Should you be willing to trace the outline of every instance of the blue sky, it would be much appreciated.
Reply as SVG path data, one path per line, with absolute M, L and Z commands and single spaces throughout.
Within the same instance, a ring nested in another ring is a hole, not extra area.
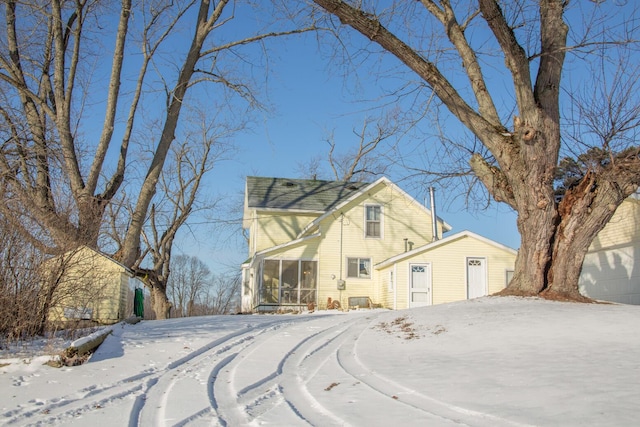
M 324 141 L 329 130 L 334 130 L 338 148 L 344 150 L 356 143 L 351 129 L 360 127 L 365 116 L 374 114 L 370 111 L 363 111 L 368 105 L 355 101 L 349 83 L 345 84 L 340 71 L 318 52 L 316 41 L 311 37 L 290 38 L 286 44 L 278 44 L 278 58 L 271 62 L 267 89 L 270 102 L 275 110 L 259 114 L 251 130 L 237 135 L 233 140 L 239 151 L 233 158 L 217 166 L 209 177 L 205 192 L 225 194 L 230 198 L 239 199 L 244 191 L 244 178 L 250 175 L 301 178 L 299 166 L 318 154 L 326 159 L 328 145 Z M 437 214 L 453 227 L 452 233 L 469 230 L 513 248 L 519 248 L 519 235 L 516 228 L 516 215 L 505 205 L 494 204 L 487 211 L 467 210 L 461 200 L 451 202 L 453 194 L 445 194 L 436 186 Z M 216 271 L 239 265 L 247 256 L 246 250 L 241 246 L 242 236 L 221 236 L 199 227 L 199 231 L 188 233 L 177 243 L 178 249 L 201 258 Z M 397 168 L 388 176 L 419 201 L 425 202 L 426 186 L 416 188 L 414 182 L 405 185 L 402 181 L 407 172 Z M 367 90 L 356 94 L 364 98 L 378 98 L 385 84 L 366 74 L 360 77 L 360 87 Z M 435 140 L 425 140 L 424 144 L 434 144 Z
M 326 159 L 328 146 L 324 140 L 333 130 L 338 151 L 345 151 L 358 142 L 351 129 L 361 127 L 364 118 L 379 115 L 371 106 L 383 104 L 402 113 L 423 114 L 425 118 L 397 141 L 401 158 L 443 168 L 438 162 L 443 156 L 438 144 L 439 126 L 445 136 L 468 146 L 475 142 L 456 120 L 437 115 L 434 108 L 427 108 L 429 91 L 418 90 L 394 103 L 382 96 L 410 81 L 415 89 L 421 82 L 409 69 L 387 55 L 381 61 L 374 51 L 380 49 L 347 28 L 343 34 L 353 37 L 344 41 L 350 47 L 371 47 L 371 51 L 362 51 L 350 58 L 357 67 L 345 69 L 340 52 L 323 43 L 320 50 L 316 34 L 308 34 L 267 41 L 264 46 L 247 44 L 225 58 L 226 52 L 218 53 L 217 59 L 244 83 L 242 72 L 255 80 L 258 97 L 268 108 L 251 116 L 251 129 L 235 134 L 231 140 L 237 151 L 211 171 L 201 190 L 208 198 L 223 198 L 224 204 L 241 206 L 246 175 L 301 178 L 300 166 L 316 155 Z M 147 164 L 140 160 L 157 140 L 157 132 L 164 119 L 162 108 L 155 108 L 167 102 L 164 84 L 171 86 L 192 30 L 188 13 L 186 19 L 154 58 L 153 72 L 163 75 L 151 77 L 146 82 L 141 111 L 136 119 L 135 142 L 142 144 L 132 148 L 125 192 L 135 198 L 137 184 L 146 171 Z M 437 214 L 454 228 L 451 233 L 469 230 L 515 249 L 520 245 L 515 213 L 504 204 L 491 204 L 486 210 L 468 209 L 463 202 L 464 188 L 436 186 Z M 219 230 L 204 218 L 194 216 L 177 238 L 173 254 L 195 255 L 208 264 L 213 271 L 237 270 L 247 256 L 241 232 L 230 233 L 229 229 Z M 87 92 L 88 99 L 81 104 L 84 119 L 81 128 L 90 146 L 101 127 L 110 67 L 109 63 L 113 40 L 102 36 L 103 26 L 97 26 L 94 34 L 96 44 L 89 44 L 91 53 L 95 53 L 96 64 L 86 64 L 93 84 Z M 628 29 L 620 22 L 635 17 L 636 2 L 570 2 L 569 14 L 586 16 L 586 21 L 572 17 L 571 43 L 589 29 L 594 37 L 609 37 L 608 32 L 598 33 L 604 26 L 619 32 Z M 483 52 L 481 60 L 488 86 L 507 127 L 512 122 L 515 109 L 510 79 L 505 70 L 503 57 L 493 42 L 486 42 L 487 27 L 480 25 L 465 32 L 473 43 L 478 43 Z M 289 7 L 297 2 L 236 2 L 228 11 L 234 15 L 215 36 L 215 42 L 220 43 L 252 35 L 271 21 L 273 5 Z M 590 90 L 593 86 L 584 86 L 592 71 L 584 62 L 594 65 L 589 54 L 569 54 L 564 71 L 566 90 Z M 460 60 L 445 51 L 438 51 L 435 56 L 446 64 L 440 69 L 465 98 L 471 99 Z M 189 92 L 204 103 L 196 107 L 214 123 L 216 113 L 214 103 L 226 107 L 227 99 L 212 85 L 198 85 Z M 411 172 L 396 165 L 387 176 L 419 201 L 426 199 L 427 187 L 415 179 L 406 179 Z M 139 48 L 133 36 L 130 41 L 123 79 L 123 87 L 136 80 L 140 58 Z M 431 27 L 423 22 L 423 16 L 417 13 L 403 15 L 408 21 L 415 20 L 422 28 L 415 34 L 429 40 L 443 36 L 440 25 L 429 35 Z M 125 88 L 115 135 L 121 134 L 132 88 Z M 231 120 L 244 117 L 234 100 L 221 113 Z M 520 27 L 522 40 L 527 40 L 529 53 L 535 52 L 536 37 L 528 38 L 527 28 Z M 227 220 L 239 216 L 238 210 L 234 213 L 216 212 L 222 220 Z M 185 123 L 193 112 L 184 107 L 180 123 Z M 417 2 L 398 2 L 399 7 L 422 7 Z M 405 21 L 399 21 L 395 29 L 404 33 Z M 269 60 L 253 55 L 262 52 L 267 49 Z M 583 27 L 582 22 L 594 22 L 594 28 Z M 284 19 L 277 23 L 291 28 L 290 22 Z M 617 6 L 627 7 L 630 13 L 621 13 Z M 631 58 L 632 73 L 635 69 L 636 58 Z M 110 153 L 112 160 L 118 149 L 114 146 Z M 388 7 L 386 2 L 374 3 L 382 8 Z M 139 13 L 133 23 L 142 22 Z M 106 28 L 118 21 L 105 22 Z M 114 3 L 112 13 L 120 12 Z M 470 3 L 459 2 L 462 9 Z M 336 59 L 328 60 L 333 52 Z M 531 68 L 535 73 L 535 59 Z M 460 160 L 466 163 L 467 155 Z

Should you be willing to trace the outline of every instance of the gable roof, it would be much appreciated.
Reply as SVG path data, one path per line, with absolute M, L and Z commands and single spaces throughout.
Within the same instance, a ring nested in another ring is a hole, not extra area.
M 96 255 L 106 260 L 115 266 L 116 266 L 125 272 L 131 277 L 135 277 L 134 271 L 112 257 L 103 252 L 99 250 L 86 245 L 82 245 L 77 248 L 68 251 L 61 255 L 55 256 L 45 261 L 45 264 L 58 260 L 66 258 L 73 259 L 74 257 L 83 256 L 82 254 L 88 252 Z
M 325 212 L 331 209 L 366 185 L 368 183 L 358 182 L 332 181 L 261 177 L 247 177 L 246 184 L 245 207 L 251 209 L 296 210 L 302 211 Z
M 358 197 L 382 183 L 394 189 L 421 209 L 427 214 L 430 215 L 431 211 L 423 205 L 417 201 L 410 195 L 403 190 L 386 177 L 382 177 L 372 183 L 367 183 L 347 197 L 346 197 L 322 215 L 311 222 L 299 233 L 298 237 L 301 237 L 313 230 L 320 222 L 330 215 L 331 215 Z M 436 221 L 442 223 L 442 228 L 444 232 L 449 231 L 453 228 L 441 218 L 437 217 Z
M 438 247 L 461 239 L 466 237 L 478 240 L 515 255 L 518 254 L 516 250 L 487 238 L 467 230 L 464 230 L 460 232 L 443 238 L 419 247 L 384 260 L 374 266 L 374 268 L 379 269 L 383 268 L 407 258 L 409 258 L 420 253 L 432 250 Z

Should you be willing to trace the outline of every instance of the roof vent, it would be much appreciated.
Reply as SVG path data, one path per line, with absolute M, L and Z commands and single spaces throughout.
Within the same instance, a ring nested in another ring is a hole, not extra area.
M 296 185 L 293 182 L 287 181 L 282 184 L 282 185 L 288 187 L 292 187 Z
M 356 190 L 359 188 L 356 185 L 352 184 L 351 184 L 347 186 L 347 189 L 352 190 Z

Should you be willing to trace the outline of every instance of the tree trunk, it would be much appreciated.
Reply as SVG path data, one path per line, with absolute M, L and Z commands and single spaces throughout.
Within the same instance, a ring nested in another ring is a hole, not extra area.
M 151 307 L 156 315 L 156 320 L 162 320 L 170 318 L 171 308 L 171 303 L 167 297 L 167 295 L 160 284 L 157 283 L 153 285 L 150 285 L 151 295 Z

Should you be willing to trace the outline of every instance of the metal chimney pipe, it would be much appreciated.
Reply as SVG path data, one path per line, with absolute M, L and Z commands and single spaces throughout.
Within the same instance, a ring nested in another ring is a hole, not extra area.
M 429 187 L 430 201 L 432 221 L 432 241 L 434 241 L 438 240 L 437 227 L 437 219 L 435 201 L 435 194 L 434 196 L 435 191 L 434 187 Z

